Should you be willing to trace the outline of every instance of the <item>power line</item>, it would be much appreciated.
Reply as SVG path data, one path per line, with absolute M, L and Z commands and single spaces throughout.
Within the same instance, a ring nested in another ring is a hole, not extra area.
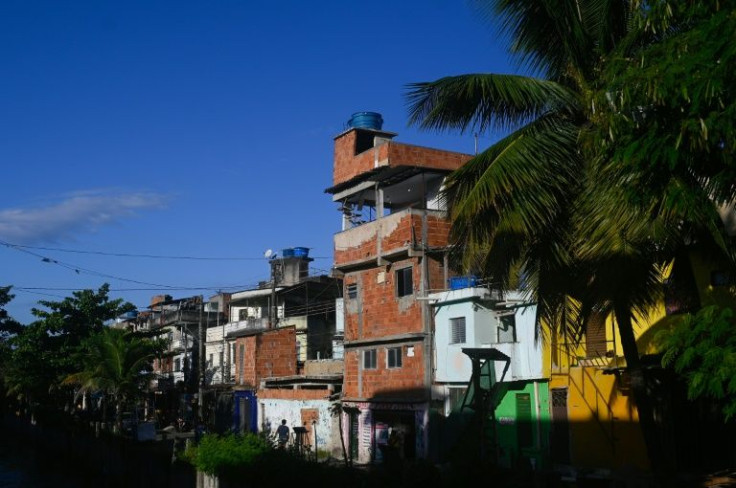
M 126 278 L 113 275 L 86 268 L 54 259 L 18 246 L 0 240 L 0 244 L 12 249 L 28 254 L 41 259 L 42 262 L 58 265 L 59 266 L 73 271 L 78 274 L 84 273 L 95 276 L 133 283 L 158 287 L 165 289 L 176 289 L 176 287 Z
M 21 250 L 33 249 L 36 250 L 53 251 L 78 254 L 95 255 L 114 257 L 137 258 L 180 260 L 224 261 L 265 261 L 264 256 L 254 257 L 223 257 L 191 256 L 163 255 L 151 254 L 121 253 L 112 252 L 96 251 L 90 251 L 74 249 L 49 247 L 22 245 L 0 241 L 0 245 Z M 310 257 L 317 260 L 332 259 L 331 257 L 315 256 Z

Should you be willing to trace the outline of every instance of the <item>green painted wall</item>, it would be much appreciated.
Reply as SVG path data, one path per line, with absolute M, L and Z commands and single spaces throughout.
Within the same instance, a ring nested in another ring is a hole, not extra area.
M 550 427 L 551 423 L 549 399 L 549 390 L 547 381 L 521 381 L 509 383 L 509 388 L 496 410 L 496 426 L 499 442 L 499 462 L 502 466 L 511 467 L 531 467 L 533 463 L 538 469 L 547 465 Z

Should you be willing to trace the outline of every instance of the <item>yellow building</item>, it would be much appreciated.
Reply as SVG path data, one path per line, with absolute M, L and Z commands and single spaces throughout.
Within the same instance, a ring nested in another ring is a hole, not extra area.
M 586 335 L 576 344 L 560 336 L 552 337 L 545 341 L 545 366 L 549 379 L 549 391 L 552 426 L 550 437 L 550 454 L 554 465 L 569 465 L 579 469 L 597 469 L 612 470 L 649 468 L 644 440 L 638 424 L 637 410 L 625 370 L 625 362 L 616 323 L 611 314 L 607 316 L 594 316 L 588 323 Z M 666 279 L 664 299 L 645 318 L 637 316 L 634 330 L 640 355 L 654 354 L 658 352 L 654 338 L 659 331 L 671 324 L 677 313 L 689 308 L 714 304 L 734 305 L 733 276 L 719 269 L 717 265 L 697 256 L 692 256 L 688 290 L 668 288 Z M 663 445 L 674 444 L 675 436 L 682 443 L 684 434 L 669 424 L 663 427 Z M 679 409 L 664 405 L 666 416 Z M 653 358 L 652 366 L 656 368 L 657 359 Z

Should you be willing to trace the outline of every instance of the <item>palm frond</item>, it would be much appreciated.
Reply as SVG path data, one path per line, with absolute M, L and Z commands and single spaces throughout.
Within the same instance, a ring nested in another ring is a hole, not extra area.
M 521 65 L 552 79 L 560 80 L 570 75 L 572 71 L 583 73 L 590 71 L 592 56 L 595 46 L 594 40 L 590 35 L 591 28 L 585 22 L 596 17 L 583 12 L 593 10 L 586 5 L 594 2 L 583 0 L 481 0 L 474 2 L 482 16 L 492 19 L 500 19 L 500 27 L 503 33 L 511 38 L 511 55 L 515 55 Z
M 573 112 L 577 106 L 577 98 L 574 92 L 555 82 L 516 75 L 471 74 L 443 78 L 436 81 L 409 84 L 407 97 L 409 108 L 409 123 L 430 129 L 456 129 L 462 131 L 473 128 L 481 132 L 492 127 L 507 129 L 516 128 L 548 112 Z

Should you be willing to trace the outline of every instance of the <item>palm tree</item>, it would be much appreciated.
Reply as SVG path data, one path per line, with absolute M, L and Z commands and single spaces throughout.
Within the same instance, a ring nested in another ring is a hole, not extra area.
M 582 0 L 491 0 L 480 5 L 480 13 L 497 17 L 510 37 L 512 53 L 536 76 L 487 74 L 455 76 L 409 85 L 410 122 L 428 129 L 483 130 L 494 126 L 511 132 L 447 178 L 446 193 L 453 222 L 452 234 L 458 266 L 484 274 L 504 290 L 515 287 L 521 274 L 523 287 L 538 304 L 538 322 L 556 331 L 581 337 L 591 313 L 614 313 L 649 456 L 654 469 L 663 467 L 653 408 L 633 331 L 634 317 L 645 317 L 660 296 L 662 271 L 674 258 L 683 256 L 683 245 L 696 235 L 703 241 L 724 243 L 713 201 L 697 177 L 693 185 L 676 187 L 698 205 L 683 205 L 672 197 L 675 185 L 683 181 L 657 168 L 636 172 L 629 165 L 613 164 L 610 155 L 620 149 L 604 130 L 609 127 L 602 118 L 613 116 L 604 102 L 612 97 L 603 75 L 612 59 L 621 59 L 662 39 L 662 35 L 637 29 L 638 2 Z
M 122 415 L 124 403 L 137 397 L 141 394 L 146 383 L 150 378 L 151 364 L 156 352 L 156 343 L 148 339 L 139 337 L 122 330 L 108 327 L 90 337 L 82 346 L 83 369 L 65 378 L 63 384 L 80 386 L 77 394 L 99 391 L 111 396 L 116 407 L 116 426 L 119 432 L 122 425 Z

